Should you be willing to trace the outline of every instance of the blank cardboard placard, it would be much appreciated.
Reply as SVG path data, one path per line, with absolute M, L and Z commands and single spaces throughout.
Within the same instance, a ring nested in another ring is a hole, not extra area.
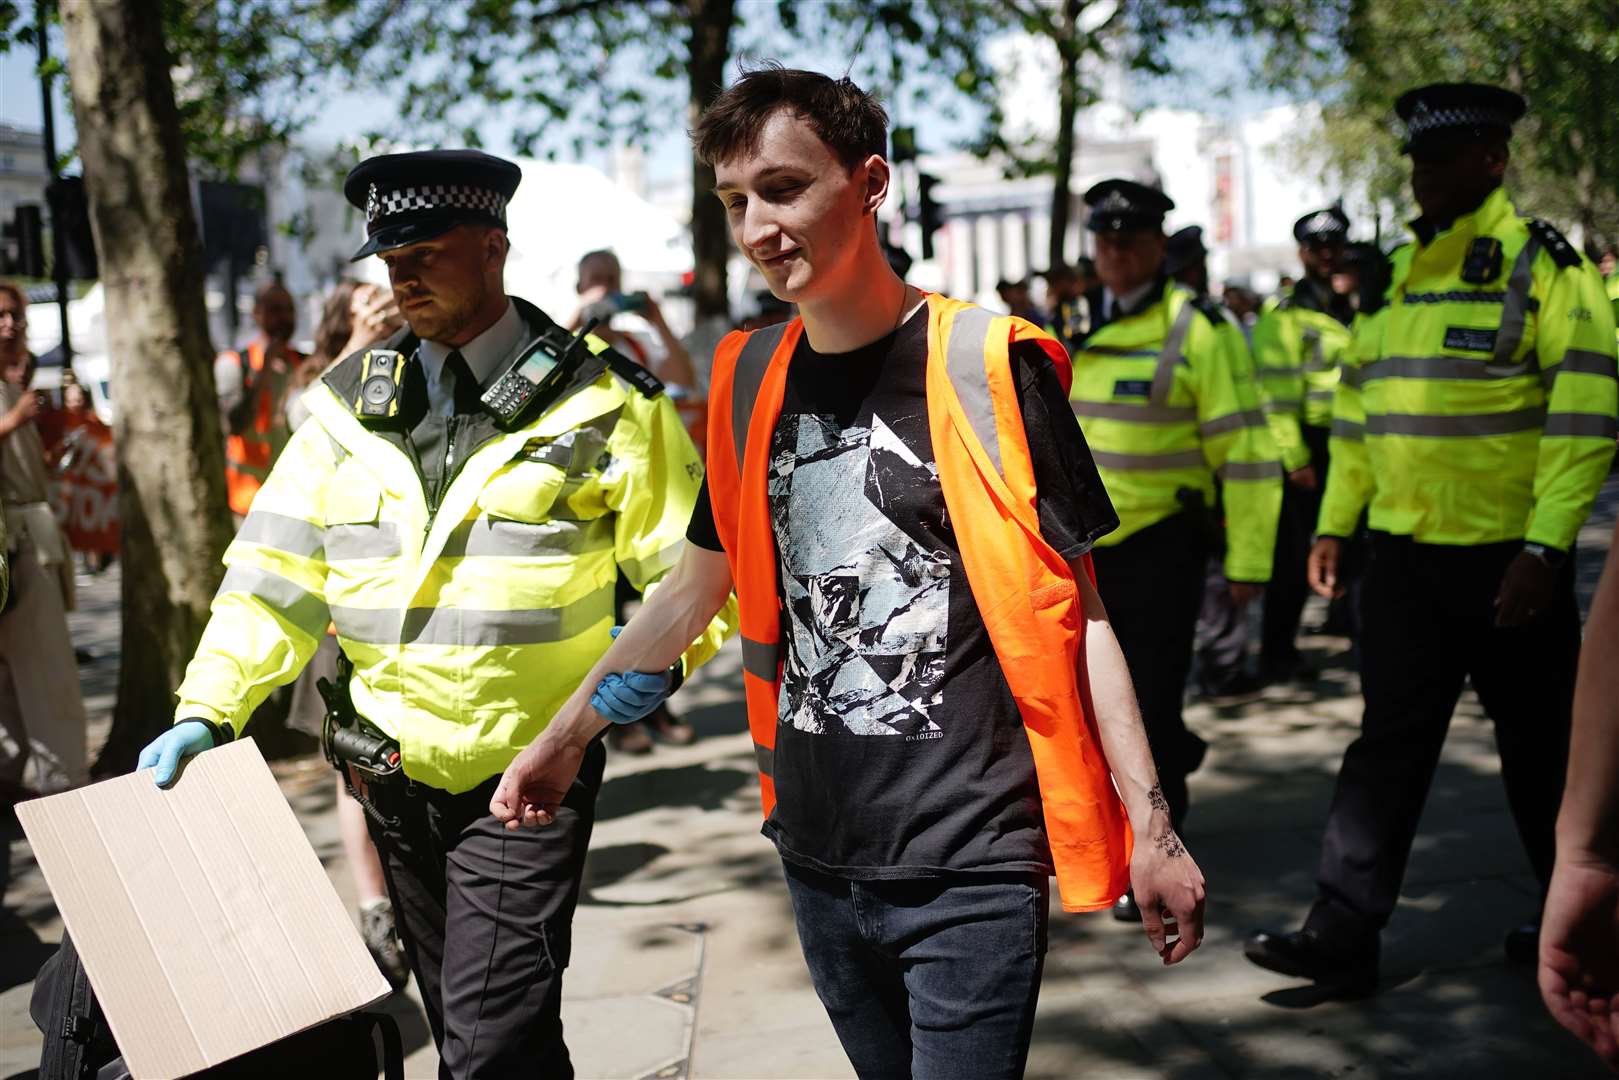
M 16 811 L 130 1070 L 140 1080 L 188 1075 L 375 1002 L 390 992 L 254 742 L 243 740 L 197 755 L 170 789 L 159 790 L 147 770 L 17 806 Z

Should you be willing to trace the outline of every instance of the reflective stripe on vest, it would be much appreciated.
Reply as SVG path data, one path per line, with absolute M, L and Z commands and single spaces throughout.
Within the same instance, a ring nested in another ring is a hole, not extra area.
M 1071 568 L 1039 535 L 1032 462 L 1024 436 L 1008 355 L 1011 340 L 1035 340 L 1051 356 L 1066 391 L 1071 373 L 1054 339 L 1023 322 L 937 296 L 929 296 L 927 395 L 930 430 L 941 486 L 978 609 L 994 613 L 985 624 L 1022 715 L 1038 777 L 1047 832 L 1066 909 L 1083 911 L 1106 906 L 1127 886 L 1130 832 L 1078 685 L 1077 659 L 1083 628 Z M 768 500 L 770 443 L 784 398 L 787 369 L 803 329 L 797 320 L 785 327 L 728 337 L 716 352 L 711 403 L 709 478 L 717 528 L 731 564 L 740 607 L 745 691 L 766 815 L 775 804 L 774 759 L 782 658 L 779 564 Z
M 1150 401 L 1156 405 L 1166 404 L 1173 385 L 1174 367 L 1182 360 L 1181 349 L 1195 313 L 1192 301 L 1189 296 L 1183 302 L 1167 334 L 1159 355 L 1159 361 L 1151 384 Z

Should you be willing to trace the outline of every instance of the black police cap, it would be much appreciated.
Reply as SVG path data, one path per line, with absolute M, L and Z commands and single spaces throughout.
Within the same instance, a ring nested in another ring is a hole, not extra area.
M 346 176 L 343 189 L 346 200 L 367 213 L 367 242 L 351 257 L 351 261 L 434 238 L 461 224 L 485 224 L 505 228 L 505 209 L 521 179 L 521 168 L 510 162 L 473 149 L 423 151 L 375 156 L 360 163 Z
M 1395 111 L 1407 127 L 1407 137 L 1401 152 L 1419 151 L 1436 139 L 1451 139 L 1471 133 L 1477 139 L 1509 136 L 1513 124 L 1524 115 L 1528 105 L 1522 96 L 1500 87 L 1470 83 L 1439 83 L 1416 88 L 1405 93 L 1395 102 Z
M 1337 205 L 1306 213 L 1294 223 L 1293 230 L 1294 239 L 1301 244 L 1311 241 L 1346 242 L 1350 221 Z
M 1164 215 L 1176 205 L 1159 190 L 1131 180 L 1115 178 L 1101 181 L 1084 193 L 1083 200 L 1090 209 L 1086 225 L 1093 232 L 1160 228 Z
M 1203 231 L 1200 226 L 1192 225 L 1178 230 L 1167 239 L 1165 250 L 1164 271 L 1169 274 L 1175 274 L 1207 257 L 1208 251 L 1203 242 Z

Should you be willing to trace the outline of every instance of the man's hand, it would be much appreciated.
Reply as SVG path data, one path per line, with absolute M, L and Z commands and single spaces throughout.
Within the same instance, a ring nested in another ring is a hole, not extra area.
M 140 753 L 136 770 L 154 768 L 154 782 L 161 788 L 166 788 L 174 781 L 180 760 L 213 747 L 213 738 L 207 726 L 200 721 L 185 720 L 170 728 L 147 745 Z
M 577 777 L 584 753 L 584 746 L 548 733 L 543 734 L 523 750 L 506 769 L 490 804 L 490 813 L 511 832 L 526 827 L 550 826 L 554 821 L 556 812 Z
M 1534 620 L 1548 608 L 1554 595 L 1558 572 L 1536 556 L 1526 552 L 1520 552 L 1509 565 L 1504 576 L 1495 601 L 1497 627 L 1522 627 Z
M 1595 856 L 1570 855 L 1560 851 L 1542 918 L 1539 951 L 1538 984 L 1551 1016 L 1596 1052 L 1610 1068 L 1619 1069 L 1619 866 Z
M 1230 581 L 1228 585 L 1229 594 L 1234 605 L 1240 610 L 1244 609 L 1251 603 L 1258 599 L 1263 593 L 1264 585 L 1255 583 Z
M 1287 474 L 1288 482 L 1299 488 L 1312 491 L 1318 489 L 1318 477 L 1313 465 L 1306 465 Z
M 1204 929 L 1205 888 L 1203 876 L 1171 825 L 1166 800 L 1156 785 L 1147 795 L 1152 807 L 1147 830 L 1137 835 L 1131 862 L 1132 887 L 1149 941 L 1166 966 L 1178 963 L 1201 945 Z
M 1339 583 L 1338 572 L 1342 543 L 1337 537 L 1324 537 L 1316 539 L 1308 556 L 1307 569 L 1308 581 L 1312 589 L 1320 595 L 1329 599 L 1336 599 L 1345 592 Z

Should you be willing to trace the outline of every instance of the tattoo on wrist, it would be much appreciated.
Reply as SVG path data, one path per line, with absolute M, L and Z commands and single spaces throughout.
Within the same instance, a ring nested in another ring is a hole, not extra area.
M 1170 830 L 1156 837 L 1155 843 L 1160 853 L 1167 858 L 1176 858 L 1186 854 L 1186 850 L 1175 832 Z
M 1160 785 L 1155 784 L 1147 794 L 1149 805 L 1153 810 L 1169 813 L 1169 805 Z

